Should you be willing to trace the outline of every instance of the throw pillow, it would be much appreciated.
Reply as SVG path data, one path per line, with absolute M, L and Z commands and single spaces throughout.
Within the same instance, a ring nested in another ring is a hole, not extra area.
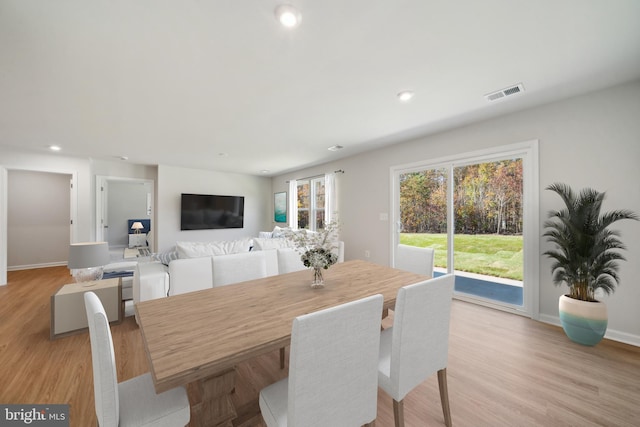
M 237 253 L 248 252 L 250 251 L 252 244 L 252 238 L 246 238 L 232 241 L 197 242 L 177 242 L 177 248 L 180 258 L 193 258 L 209 256 L 233 254 Z
M 285 237 L 285 233 L 291 230 L 290 229 L 289 227 L 283 227 L 275 226 L 271 237 L 274 238 L 280 238 Z
M 160 253 L 153 254 L 152 257 L 153 260 L 161 262 L 163 264 L 168 266 L 171 261 L 179 258 L 179 254 L 177 249 L 175 247 L 171 249 Z

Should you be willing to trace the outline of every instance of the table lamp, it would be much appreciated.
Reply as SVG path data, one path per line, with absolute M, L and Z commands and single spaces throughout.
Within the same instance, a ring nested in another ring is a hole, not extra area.
M 140 230 L 144 228 L 143 224 L 140 222 L 134 222 L 131 227 L 131 229 L 133 229 L 135 234 L 140 234 Z
M 89 287 L 92 281 L 102 280 L 103 275 L 103 266 L 109 263 L 109 255 L 107 242 L 88 242 L 86 243 L 77 243 L 71 244 L 69 249 L 68 266 L 71 271 L 75 281 L 78 283 L 86 282 Z

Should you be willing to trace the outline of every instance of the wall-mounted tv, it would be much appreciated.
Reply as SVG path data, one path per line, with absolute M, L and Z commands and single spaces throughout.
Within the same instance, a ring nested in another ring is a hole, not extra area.
M 181 230 L 223 229 L 228 228 L 243 228 L 244 204 L 244 196 L 238 196 L 205 195 L 199 194 L 183 194 L 181 196 Z

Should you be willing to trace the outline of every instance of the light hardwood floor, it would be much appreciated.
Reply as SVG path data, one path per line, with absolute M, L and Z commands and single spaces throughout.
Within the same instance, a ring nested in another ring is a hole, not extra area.
M 517 316 L 454 300 L 452 315 L 448 376 L 448 381 L 453 422 L 454 426 L 640 426 L 640 348 L 605 340 L 593 348 L 581 346 L 568 341 L 561 329 Z M 70 278 L 66 267 L 9 272 L 9 285 L 0 287 L 0 403 L 70 403 L 71 426 L 94 426 L 95 422 L 90 347 L 88 333 L 49 341 L 50 295 Z M 148 368 L 139 331 L 132 317 L 112 328 L 119 381 L 147 372 Z M 277 351 L 239 366 L 235 400 L 236 405 L 247 404 L 255 399 L 260 388 L 283 377 L 287 372 L 279 370 L 279 356 Z M 406 426 L 438 426 L 444 424 L 439 400 L 437 381 L 435 375 L 408 395 L 404 402 Z M 380 390 L 376 426 L 394 426 L 391 399 Z M 244 426 L 263 425 L 257 420 L 248 420 Z

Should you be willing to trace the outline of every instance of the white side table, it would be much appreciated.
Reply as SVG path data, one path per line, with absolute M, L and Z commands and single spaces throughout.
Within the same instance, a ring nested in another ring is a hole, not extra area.
M 84 299 L 84 293 L 90 291 L 95 293 L 101 300 L 110 323 L 120 323 L 123 318 L 123 309 L 121 279 L 117 278 L 89 282 L 68 284 L 63 286 L 51 296 L 51 315 L 50 336 L 51 340 L 61 337 L 81 332 L 88 328 Z
M 146 241 L 147 235 L 145 234 L 139 233 L 141 234 L 129 234 L 128 237 L 129 241 L 128 242 L 128 247 L 131 248 L 143 246 L 147 245 Z

